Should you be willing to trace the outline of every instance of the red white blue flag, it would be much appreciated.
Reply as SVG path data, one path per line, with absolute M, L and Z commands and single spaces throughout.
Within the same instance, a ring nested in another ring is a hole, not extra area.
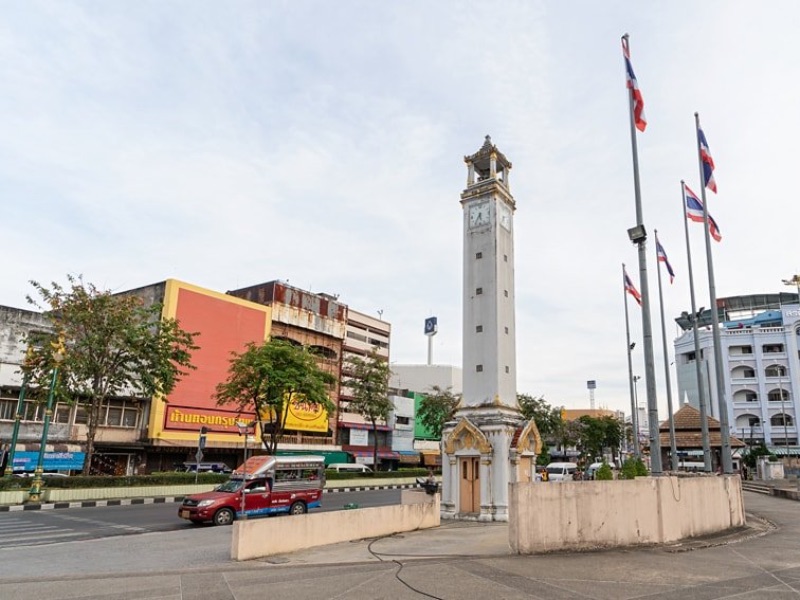
M 639 131 L 644 132 L 647 124 L 645 115 L 643 98 L 638 86 L 638 82 L 634 73 L 630 58 L 627 35 L 622 37 L 622 44 L 626 73 L 626 77 L 627 87 L 630 91 L 633 105 L 633 115 L 635 126 Z
M 702 130 L 699 126 L 697 132 L 700 156 L 702 164 L 704 183 L 705 187 L 717 194 L 717 188 L 713 173 L 715 167 L 714 162 L 709 150 L 708 143 Z
M 626 271 L 623 266 L 624 281 L 624 285 L 625 291 L 633 297 L 637 303 L 641 306 L 641 296 L 639 292 L 636 288 L 628 275 Z
M 657 237 L 656 238 L 657 260 L 664 263 L 670 277 L 670 283 L 672 284 L 674 280 L 674 272 L 669 261 L 666 253 L 663 247 Z
M 704 222 L 703 209 L 703 205 L 701 201 L 693 191 L 689 187 L 684 184 L 684 191 L 686 199 L 686 214 L 689 219 L 693 221 L 702 223 Z M 709 213 L 708 217 L 709 225 L 709 233 L 717 242 L 721 242 L 721 233 L 713 218 Z

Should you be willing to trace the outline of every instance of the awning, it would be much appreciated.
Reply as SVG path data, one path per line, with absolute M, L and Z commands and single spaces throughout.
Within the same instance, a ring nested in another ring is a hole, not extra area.
M 362 423 L 340 422 L 339 425 L 344 428 L 364 430 L 371 430 L 375 429 L 380 431 L 391 431 L 392 429 L 389 425 L 377 425 L 374 429 L 371 424 L 367 423 Z
M 396 460 L 400 460 L 400 453 L 391 451 L 378 451 L 378 458 L 384 458 Z M 348 451 L 355 457 L 373 457 L 373 451 Z

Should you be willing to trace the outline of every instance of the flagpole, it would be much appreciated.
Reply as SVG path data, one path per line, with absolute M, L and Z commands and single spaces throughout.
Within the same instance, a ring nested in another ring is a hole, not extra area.
M 721 349 L 721 344 L 714 275 L 709 222 L 709 214 L 702 157 L 700 147 L 700 132 L 699 113 L 695 112 L 698 162 L 701 186 L 701 195 L 703 206 L 706 252 L 712 320 L 716 383 L 719 412 L 719 416 L 721 439 L 721 454 L 722 470 L 724 474 L 733 474 L 732 464 L 729 421 L 724 385 L 725 385 Z
M 626 334 L 629 390 L 632 413 L 631 418 L 633 445 L 635 458 L 639 459 L 641 458 L 638 435 L 639 435 L 638 420 L 638 407 L 635 400 L 633 376 L 632 363 L 632 346 L 630 338 L 630 334 L 628 304 L 628 293 L 626 288 L 625 275 L 625 263 L 622 264 L 623 274 L 623 290 L 625 313 Z
M 693 329 L 695 356 L 695 364 L 701 425 L 701 432 L 704 461 L 704 471 L 708 473 L 712 471 L 707 409 L 707 405 L 703 385 L 703 380 L 700 362 L 701 353 L 699 344 L 698 325 L 699 314 L 697 313 L 693 277 L 693 273 L 688 228 L 688 218 L 686 204 L 685 182 L 681 180 L 681 187 L 685 234 L 691 302 L 691 321 Z
M 645 375 L 648 410 L 650 446 L 651 474 L 656 475 L 662 474 L 662 465 L 659 433 L 658 429 L 659 425 L 656 392 L 653 341 L 649 300 L 649 291 L 646 254 L 646 233 L 644 228 L 639 175 L 637 138 L 634 111 L 634 90 L 629 87 L 628 92 L 632 152 L 633 162 L 636 220 L 636 227 L 628 232 L 631 239 L 638 247 L 638 262 L 639 266 L 643 340 L 645 367 Z M 627 48 L 629 35 L 625 34 L 622 39 Z
M 672 398 L 671 381 L 667 343 L 664 310 L 664 306 L 662 284 L 661 265 L 658 256 L 658 247 L 659 243 L 657 234 L 657 230 L 654 229 L 654 235 L 656 240 L 658 284 L 660 308 L 662 343 L 666 384 L 668 415 L 670 445 L 671 461 L 671 467 L 673 471 L 678 471 L 678 458 L 676 445 Z

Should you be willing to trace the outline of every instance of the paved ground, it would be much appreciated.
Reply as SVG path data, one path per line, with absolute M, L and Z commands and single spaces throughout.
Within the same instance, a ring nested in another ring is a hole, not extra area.
M 325 547 L 243 564 L 230 562 L 222 538 L 230 535 L 230 527 L 131 536 L 82 543 L 13 550 L 13 567 L 8 553 L 0 550 L 0 599 L 13 600 L 36 598 L 87 600 L 159 600 L 342 599 L 352 600 L 437 598 L 444 599 L 609 599 L 685 600 L 698 599 L 776 600 L 800 598 L 800 505 L 796 502 L 745 492 L 749 528 L 731 535 L 697 541 L 685 545 L 567 554 L 519 556 L 509 553 L 506 525 L 448 522 L 438 529 Z

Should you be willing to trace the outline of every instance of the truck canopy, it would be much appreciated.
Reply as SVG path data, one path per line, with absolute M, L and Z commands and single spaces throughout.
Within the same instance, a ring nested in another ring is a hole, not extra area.
M 238 467 L 232 474 L 232 478 L 242 478 L 251 479 L 269 474 L 280 468 L 298 468 L 317 467 L 324 466 L 324 456 L 308 455 L 276 456 L 268 455 L 259 455 L 248 458 L 246 462 Z

